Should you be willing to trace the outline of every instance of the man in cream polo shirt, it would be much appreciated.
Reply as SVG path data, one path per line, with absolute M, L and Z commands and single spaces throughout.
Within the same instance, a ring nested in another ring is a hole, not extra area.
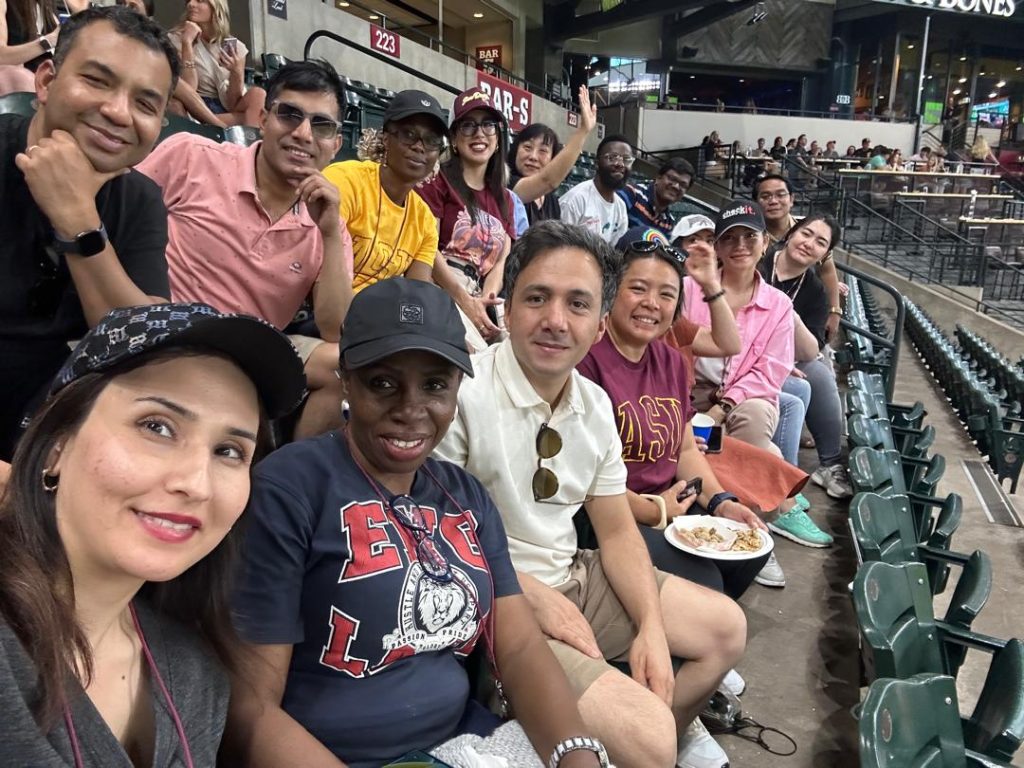
M 619 768 L 723 768 L 729 759 L 695 718 L 726 673 L 743 654 L 746 626 L 741 609 L 725 596 L 654 570 L 626 499 L 626 469 L 608 395 L 574 370 L 601 333 L 618 285 L 618 259 L 610 247 L 590 231 L 554 220 L 534 225 L 515 243 L 506 265 L 508 339 L 474 356 L 475 377 L 461 382 L 458 415 L 436 453 L 466 468 L 486 486 L 503 517 L 512 559 L 525 594 L 579 698 L 580 713 L 591 732 L 600 739 Z M 601 548 L 595 551 L 578 550 L 572 517 L 584 505 Z M 629 661 L 632 678 L 609 665 L 607 661 Z M 670 655 L 687 660 L 673 680 Z

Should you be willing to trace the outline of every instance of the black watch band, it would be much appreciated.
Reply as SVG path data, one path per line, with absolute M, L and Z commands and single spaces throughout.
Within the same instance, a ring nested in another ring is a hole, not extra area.
M 64 240 L 54 235 L 54 249 L 59 253 L 76 255 L 87 258 L 99 254 L 106 248 L 108 237 L 104 224 L 101 222 L 100 226 L 96 229 L 79 233 L 72 240 Z
M 738 497 L 732 493 L 727 491 L 723 491 L 712 496 L 707 505 L 706 510 L 709 515 L 714 515 L 719 505 L 728 500 L 734 501 L 738 501 Z

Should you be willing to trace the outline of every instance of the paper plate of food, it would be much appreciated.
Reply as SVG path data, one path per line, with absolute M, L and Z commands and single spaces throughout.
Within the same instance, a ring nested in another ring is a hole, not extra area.
M 771 551 L 774 545 L 773 539 L 767 532 L 751 528 L 745 524 L 728 519 L 706 515 L 685 515 L 674 518 L 665 530 L 665 538 L 672 546 L 696 556 L 721 560 L 741 560 L 757 558 Z

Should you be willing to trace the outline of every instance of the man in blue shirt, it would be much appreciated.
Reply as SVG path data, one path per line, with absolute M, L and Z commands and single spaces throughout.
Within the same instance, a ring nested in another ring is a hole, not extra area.
M 656 179 L 644 187 L 628 184 L 616 192 L 623 199 L 627 207 L 629 226 L 653 227 L 661 231 L 668 237 L 675 223 L 675 219 L 669 211 L 670 206 L 680 201 L 690 187 L 695 174 L 693 166 L 683 158 L 676 157 L 668 160 L 660 167 Z

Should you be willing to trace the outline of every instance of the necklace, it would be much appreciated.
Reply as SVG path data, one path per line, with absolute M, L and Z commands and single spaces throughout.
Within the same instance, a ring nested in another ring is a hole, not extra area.
M 361 272 L 374 258 L 376 245 L 380 231 L 380 223 L 384 192 L 381 176 L 382 167 L 378 165 L 377 172 L 377 184 L 378 198 L 373 237 L 369 246 L 362 257 L 353 267 L 354 283 L 358 280 L 360 287 L 376 282 L 387 271 L 389 266 L 393 263 L 402 238 L 407 219 L 409 206 L 408 192 L 406 198 L 401 223 L 396 237 L 392 245 L 390 255 L 377 266 L 372 274 L 362 277 Z
M 781 287 L 782 280 L 778 279 L 776 275 L 776 271 L 779 251 L 773 256 L 772 269 L 770 281 L 772 286 L 777 288 L 781 291 L 793 302 L 800 291 L 807 273 L 807 269 L 802 272 L 796 285 L 791 290 L 786 290 Z

